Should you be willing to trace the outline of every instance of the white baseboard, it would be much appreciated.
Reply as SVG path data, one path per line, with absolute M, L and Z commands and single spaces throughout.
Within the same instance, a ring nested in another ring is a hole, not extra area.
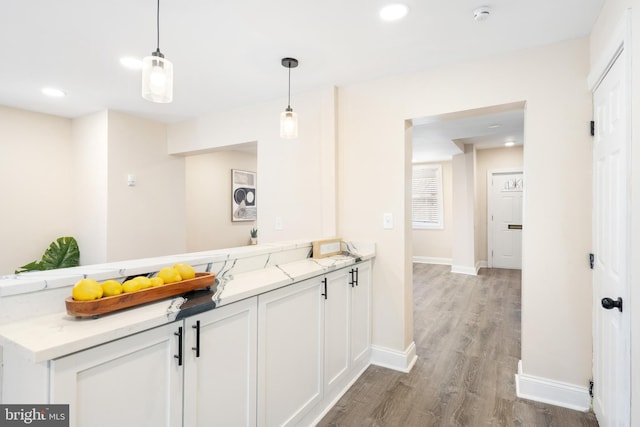
M 475 276 L 477 275 L 477 271 L 476 267 L 463 266 L 459 265 L 452 265 L 451 270 L 452 273 L 471 275 Z
M 428 257 L 422 256 L 413 256 L 413 260 L 412 258 L 413 263 L 431 264 L 442 265 L 451 265 L 453 259 L 449 258 Z
M 410 372 L 417 360 L 416 348 L 414 342 L 412 342 L 405 351 L 398 351 L 383 347 L 377 346 L 372 346 L 371 357 L 371 364 L 387 368 L 406 373 Z
M 587 387 L 581 387 L 571 384 L 525 374 L 522 371 L 522 361 L 520 360 L 518 364 L 518 371 L 515 375 L 516 391 L 516 395 L 521 398 L 554 405 L 580 411 L 588 411 L 591 406 L 591 400 Z
M 477 276 L 480 269 L 489 267 L 487 261 L 480 260 L 482 261 L 477 261 L 474 267 L 456 265 L 452 265 L 451 271 L 452 273 L 465 274 L 470 275 Z

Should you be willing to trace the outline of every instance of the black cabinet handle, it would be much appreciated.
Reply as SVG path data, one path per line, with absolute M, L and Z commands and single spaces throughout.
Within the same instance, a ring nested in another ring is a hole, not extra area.
M 356 285 L 355 276 L 355 271 L 353 268 L 349 271 L 350 277 L 349 285 L 350 284 L 352 288 L 353 287 Z
M 324 289 L 324 293 L 320 294 L 325 297 L 324 298 L 326 301 L 327 297 L 327 278 L 325 278 L 323 279 Z
M 196 351 L 196 357 L 199 358 L 200 356 L 200 320 L 197 320 L 195 325 L 192 325 L 192 329 L 196 329 L 196 346 L 191 348 Z
M 358 286 L 359 284 L 359 270 L 357 266 L 355 269 L 355 285 Z
M 179 327 L 177 332 L 173 334 L 178 337 L 178 354 L 173 356 L 178 359 L 178 366 L 182 366 L 183 357 L 182 353 L 183 341 L 183 328 Z
M 618 308 L 621 313 L 623 310 L 623 302 L 622 298 L 619 297 L 616 301 L 610 298 L 603 298 L 601 301 L 602 307 L 608 310 L 610 310 L 614 308 Z

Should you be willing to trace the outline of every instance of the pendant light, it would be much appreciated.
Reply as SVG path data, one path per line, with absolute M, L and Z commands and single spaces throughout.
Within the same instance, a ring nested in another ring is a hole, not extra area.
M 160 0 L 157 0 L 157 15 L 156 19 L 157 29 L 157 48 L 151 55 L 143 58 L 142 75 L 142 97 L 149 101 L 157 103 L 170 103 L 173 99 L 173 66 L 171 62 L 165 59 L 159 48 L 160 30 L 159 31 Z
M 289 72 L 288 97 L 288 105 L 284 112 L 281 113 L 280 118 L 280 137 L 287 139 L 295 139 L 298 135 L 298 124 L 297 115 L 290 106 L 291 68 L 296 68 L 298 65 L 298 60 L 293 58 L 283 58 L 281 61 L 282 66 L 288 68 Z

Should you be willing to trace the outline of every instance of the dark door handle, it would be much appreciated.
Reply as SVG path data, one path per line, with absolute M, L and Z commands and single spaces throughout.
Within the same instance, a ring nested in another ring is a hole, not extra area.
M 603 298 L 601 301 L 602 307 L 608 310 L 610 310 L 614 308 L 618 308 L 621 313 L 623 310 L 623 302 L 622 298 L 619 297 L 616 301 L 610 298 Z
M 175 357 L 174 358 L 178 359 L 178 366 L 182 366 L 183 358 L 183 354 L 182 350 L 183 344 L 183 328 L 179 327 L 177 332 L 173 334 L 178 337 L 178 354 L 173 356 Z
M 192 325 L 192 328 L 196 330 L 196 346 L 191 348 L 196 352 L 196 357 L 199 358 L 200 356 L 200 320 L 197 320 L 195 325 Z
M 326 301 L 327 297 L 327 278 L 324 278 L 322 282 L 323 282 L 324 286 L 324 293 L 320 294 L 325 297 L 324 298 Z

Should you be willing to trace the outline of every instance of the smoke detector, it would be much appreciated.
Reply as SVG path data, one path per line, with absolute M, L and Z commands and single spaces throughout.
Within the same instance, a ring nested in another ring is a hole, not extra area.
M 489 6 L 482 6 L 477 8 L 473 11 L 474 16 L 475 21 L 483 21 L 487 20 L 491 12 L 491 10 Z

